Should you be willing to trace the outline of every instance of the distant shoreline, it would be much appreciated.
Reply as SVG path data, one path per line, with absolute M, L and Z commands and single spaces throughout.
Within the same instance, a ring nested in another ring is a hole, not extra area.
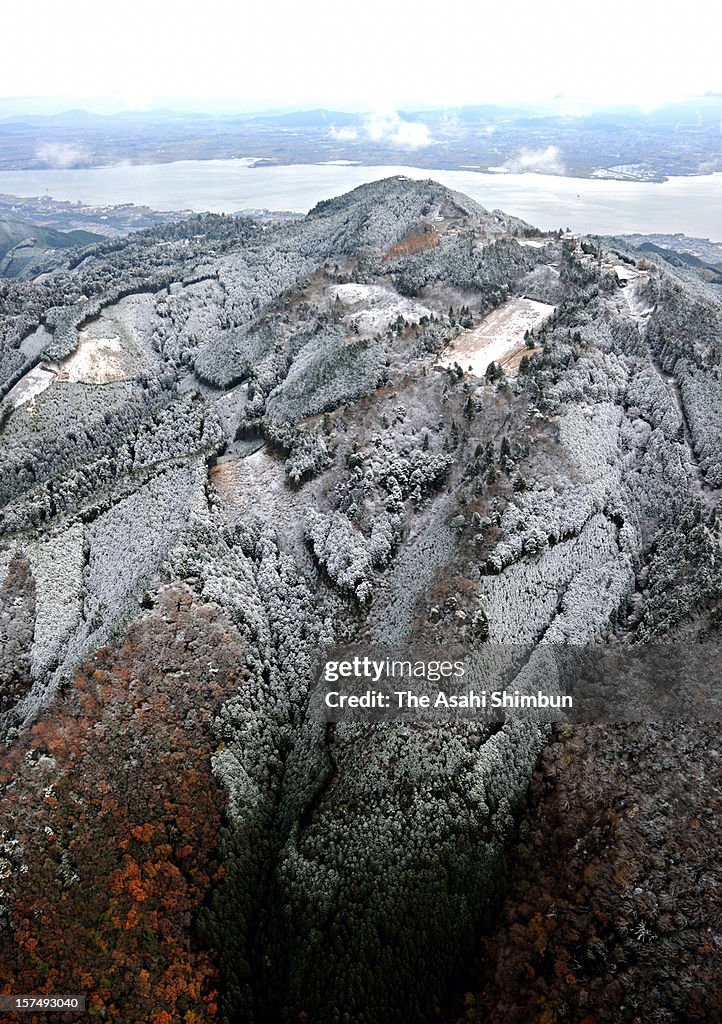
M 130 158 L 112 162 L 96 162 L 79 163 L 69 167 L 61 166 L 22 166 L 0 168 L 0 174 L 30 174 L 101 171 L 122 167 L 155 167 L 190 164 L 232 163 L 252 169 L 319 166 L 340 167 L 378 167 L 397 166 L 372 157 L 353 159 L 297 160 L 261 156 L 239 155 L 226 157 L 213 156 L 175 159 L 169 158 L 152 161 Z M 503 166 L 490 166 L 479 164 L 464 164 L 453 160 L 447 161 L 441 160 L 434 163 L 418 162 L 412 165 L 420 171 L 468 172 L 499 177 L 511 177 L 521 173 L 526 176 L 533 175 L 552 178 L 565 178 L 583 181 L 606 181 L 645 184 L 662 184 L 678 178 L 704 178 L 722 174 L 722 170 L 708 169 L 690 170 L 678 173 L 671 171 L 649 171 L 637 173 L 618 171 L 613 168 L 598 167 L 588 172 L 569 167 L 562 173 L 529 169 L 522 172 L 516 172 Z
M 638 233 L 680 233 L 722 242 L 722 173 L 670 177 L 663 182 L 643 182 L 524 173 L 489 173 L 400 165 L 319 164 L 253 165 L 246 159 L 179 161 L 155 164 L 127 164 L 85 169 L 0 172 L 0 193 L 82 203 L 98 207 L 130 203 L 165 212 L 180 211 L 235 213 L 249 208 L 305 213 L 322 199 L 344 193 L 368 181 L 399 175 L 417 179 L 432 178 L 451 188 L 468 194 L 489 209 L 501 208 L 547 231 L 567 226 L 578 232 L 611 235 Z

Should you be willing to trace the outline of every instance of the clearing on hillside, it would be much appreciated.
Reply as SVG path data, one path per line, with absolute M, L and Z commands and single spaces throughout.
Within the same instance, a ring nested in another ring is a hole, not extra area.
M 439 358 L 438 365 L 448 367 L 458 363 L 460 367 L 478 377 L 483 377 L 490 363 L 495 362 L 502 367 L 513 362 L 516 356 L 522 354 L 525 348 L 525 333 L 539 327 L 555 310 L 555 306 L 528 298 L 513 298 L 487 316 L 479 326 L 464 332 L 450 343 Z

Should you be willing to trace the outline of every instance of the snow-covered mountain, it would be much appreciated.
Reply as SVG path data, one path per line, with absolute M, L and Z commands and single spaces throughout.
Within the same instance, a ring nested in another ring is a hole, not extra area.
M 0 848 L 5 959 L 16 991 L 84 991 L 109 1020 L 212 1020 L 255 1021 L 427 1021 L 499 900 L 513 825 L 549 729 L 536 725 L 371 728 L 317 723 L 306 709 L 316 655 L 332 642 L 475 648 L 486 643 L 627 644 L 715 638 L 719 633 L 722 590 L 717 510 L 722 482 L 722 299 L 717 288 L 649 253 L 537 229 L 430 182 L 392 178 L 318 205 L 304 220 L 272 226 L 217 215 L 195 218 L 55 255 L 32 279 L 0 284 L 0 623 L 0 708 L 8 752 L 0 780 L 7 812 Z M 73 938 L 73 956 L 58 956 L 61 922 Z M 45 920 L 37 929 L 28 908 L 36 904 Z

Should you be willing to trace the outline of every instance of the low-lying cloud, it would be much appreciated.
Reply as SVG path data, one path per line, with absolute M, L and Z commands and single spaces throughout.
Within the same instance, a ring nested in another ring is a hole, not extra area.
M 385 142 L 405 148 L 412 149 L 422 148 L 429 145 L 431 141 L 429 129 L 425 123 L 421 122 L 403 120 L 395 111 L 391 113 L 376 113 L 371 115 L 366 122 L 366 133 L 372 141 Z
M 379 112 L 369 115 L 361 128 L 345 127 L 331 129 L 331 136 L 338 141 L 357 141 L 366 139 L 373 142 L 386 144 L 409 150 L 424 148 L 431 144 L 432 140 L 428 126 L 424 122 L 404 120 L 396 111 L 383 113 Z
M 37 148 L 36 153 L 37 159 L 52 167 L 62 169 L 81 165 L 87 162 L 89 154 L 85 148 L 79 145 L 62 143 L 44 143 Z
M 515 173 L 534 172 L 545 174 L 563 175 L 567 172 L 558 147 L 550 145 L 540 149 L 522 148 L 514 157 L 509 159 L 502 165 L 504 170 Z
M 337 128 L 334 126 L 330 129 L 330 133 L 333 138 L 339 141 L 354 141 L 358 139 L 359 135 L 358 129 L 351 127 L 347 127 Z

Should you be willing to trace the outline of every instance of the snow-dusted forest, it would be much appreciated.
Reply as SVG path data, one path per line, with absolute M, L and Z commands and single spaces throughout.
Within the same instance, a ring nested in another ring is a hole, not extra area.
M 308 1021 L 323 1024 L 429 1023 L 503 897 L 510 844 L 550 727 L 528 724 L 439 728 L 318 723 L 307 710 L 315 656 L 333 642 L 433 643 L 473 650 L 485 643 L 637 644 L 715 639 L 722 623 L 722 558 L 718 510 L 722 484 L 722 296 L 719 287 L 613 240 L 547 233 L 430 182 L 391 178 L 319 204 L 305 219 L 271 226 L 226 216 L 193 217 L 81 249 L 60 250 L 24 278 L 0 281 L 0 728 L 5 746 L 0 773 L 0 955 L 13 991 L 84 991 L 94 1011 L 108 1021 Z M 669 997 L 674 1015 L 654 1018 L 654 994 L 639 1009 L 639 1020 L 688 1020 L 684 992 Z M 688 948 L 710 941 L 712 903 L 689 924 Z M 609 993 L 609 1021 L 626 1020 L 622 998 Z M 682 771 L 685 744 L 674 742 L 669 756 Z M 584 985 L 584 964 L 564 966 Z

